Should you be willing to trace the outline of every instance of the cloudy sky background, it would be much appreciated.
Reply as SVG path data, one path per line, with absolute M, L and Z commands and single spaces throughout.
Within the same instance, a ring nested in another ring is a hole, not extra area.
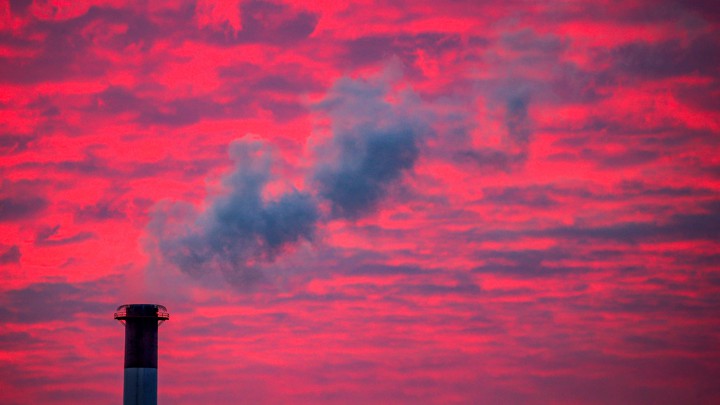
M 159 401 L 172 404 L 303 403 L 717 403 L 720 399 L 720 157 L 720 10 L 714 1 L 410 1 L 377 2 L 299 1 L 115 1 L 13 0 L 0 3 L 0 393 L 3 403 L 117 403 L 122 395 L 123 327 L 111 318 L 119 304 L 146 302 L 167 305 L 172 317 L 160 330 Z

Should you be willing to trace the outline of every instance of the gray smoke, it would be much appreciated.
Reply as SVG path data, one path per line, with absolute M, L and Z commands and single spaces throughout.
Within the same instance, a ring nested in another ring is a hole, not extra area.
M 375 210 L 392 185 L 400 179 L 403 173 L 413 167 L 419 155 L 421 141 L 429 129 L 423 122 L 421 104 L 412 93 L 403 93 L 394 104 L 385 100 L 388 91 L 386 83 L 372 84 L 358 80 L 345 79 L 338 82 L 319 109 L 329 114 L 333 123 L 333 138 L 320 148 L 319 154 L 328 157 L 326 161 L 319 163 L 312 175 L 320 196 L 330 202 L 333 217 L 355 219 Z
M 400 93 L 394 102 L 386 101 L 389 85 L 345 79 L 338 82 L 324 102 L 316 106 L 318 112 L 327 114 L 332 119 L 332 136 L 315 150 L 318 164 L 307 173 L 313 192 L 301 192 L 294 189 L 273 199 L 263 199 L 264 192 L 271 179 L 273 160 L 271 147 L 259 140 L 247 137 L 230 144 L 230 154 L 235 162 L 235 170 L 223 180 L 225 192 L 209 198 L 203 211 L 184 203 L 160 204 L 155 211 L 148 230 L 157 242 L 157 250 L 165 261 L 184 272 L 198 277 L 209 272 L 220 271 L 230 283 L 243 287 L 251 286 L 263 278 L 262 268 L 300 240 L 312 240 L 319 220 L 335 218 L 356 219 L 374 211 L 389 191 L 416 162 L 427 126 L 422 124 L 420 103 L 411 92 Z M 320 207 L 329 206 L 327 215 L 321 215 Z
M 241 286 L 249 286 L 263 277 L 259 267 L 270 262 L 289 245 L 302 239 L 311 240 L 319 215 L 315 202 L 309 194 L 293 190 L 273 200 L 265 200 L 262 193 L 271 178 L 272 152 L 267 144 L 246 137 L 230 144 L 230 154 L 235 162 L 235 171 L 223 181 L 228 192 L 210 199 L 208 208 L 203 212 L 199 212 L 193 207 L 186 205 L 163 207 L 155 211 L 151 229 L 158 241 L 158 247 L 163 257 L 186 273 L 198 276 L 206 272 L 220 270 L 229 281 Z

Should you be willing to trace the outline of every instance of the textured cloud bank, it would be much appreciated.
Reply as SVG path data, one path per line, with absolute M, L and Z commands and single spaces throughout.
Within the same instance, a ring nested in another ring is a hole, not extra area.
M 117 403 L 122 394 L 122 328 L 110 315 L 118 304 L 138 300 L 168 305 L 174 319 L 162 326 L 160 402 L 176 404 L 297 403 L 329 404 L 348 403 L 545 403 L 640 404 L 720 403 L 720 359 L 717 315 L 720 311 L 720 102 L 720 16 L 715 0 L 526 2 L 336 2 L 263 0 L 199 1 L 0 1 L 0 389 L 3 405 Z M 402 78 L 386 70 L 393 59 L 403 64 Z

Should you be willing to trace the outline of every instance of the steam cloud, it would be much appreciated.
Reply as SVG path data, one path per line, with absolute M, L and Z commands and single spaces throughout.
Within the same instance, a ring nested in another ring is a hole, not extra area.
M 311 240 L 318 218 L 318 212 L 315 202 L 309 194 L 293 190 L 272 201 L 264 200 L 262 194 L 270 178 L 272 162 L 272 149 L 264 142 L 248 137 L 230 143 L 230 154 L 236 165 L 234 172 L 223 180 L 228 193 L 210 200 L 210 204 L 206 212 L 197 212 L 194 207 L 182 204 L 158 209 L 151 224 L 151 231 L 158 240 L 158 247 L 163 257 L 186 273 L 197 276 L 216 269 L 220 270 L 230 282 L 242 286 L 250 285 L 263 277 L 260 269 L 261 263 L 270 262 L 287 245 L 303 239 Z
M 389 90 L 387 83 L 372 83 L 349 80 L 340 80 L 324 102 L 317 106 L 319 112 L 328 114 L 332 121 L 332 136 L 317 148 L 318 164 L 306 174 L 313 189 L 309 192 L 292 190 L 274 199 L 263 199 L 263 192 L 270 181 L 273 164 L 272 147 L 258 138 L 246 137 L 231 143 L 229 152 L 236 165 L 234 171 L 222 180 L 227 192 L 210 198 L 204 212 L 189 204 L 160 204 L 154 212 L 149 231 L 157 242 L 157 249 L 164 260 L 186 273 L 196 276 L 219 270 L 229 282 L 239 286 L 251 286 L 263 278 L 262 268 L 289 247 L 301 240 L 311 241 L 318 223 L 324 219 L 337 218 L 356 219 L 375 210 L 392 185 L 415 164 L 426 127 L 417 116 L 413 117 L 410 111 L 419 112 L 418 102 L 410 92 L 400 94 L 395 104 L 384 100 Z M 328 215 L 323 216 L 320 209 L 326 202 L 329 207 Z
M 404 172 L 412 168 L 418 158 L 420 143 L 427 130 L 420 117 L 421 108 L 411 93 L 402 94 L 398 104 L 391 104 L 383 99 L 387 91 L 382 84 L 373 86 L 361 81 L 341 80 L 321 108 L 328 110 L 333 121 L 333 139 L 321 148 L 324 155 L 333 157 L 327 162 L 319 165 L 313 173 L 321 196 L 331 203 L 333 217 L 355 219 L 375 209 L 392 184 L 398 180 Z M 410 111 L 416 112 L 411 117 Z

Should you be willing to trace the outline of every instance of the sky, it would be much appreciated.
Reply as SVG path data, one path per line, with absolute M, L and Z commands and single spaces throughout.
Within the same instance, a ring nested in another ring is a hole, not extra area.
M 124 328 L 112 316 L 120 304 L 151 303 L 166 305 L 171 319 L 159 328 L 159 401 L 168 404 L 514 404 L 720 404 L 720 22 L 720 9 L 714 0 L 413 1 L 239 0 L 226 1 L 0 0 L 0 400 L 4 404 L 112 404 L 122 397 Z

